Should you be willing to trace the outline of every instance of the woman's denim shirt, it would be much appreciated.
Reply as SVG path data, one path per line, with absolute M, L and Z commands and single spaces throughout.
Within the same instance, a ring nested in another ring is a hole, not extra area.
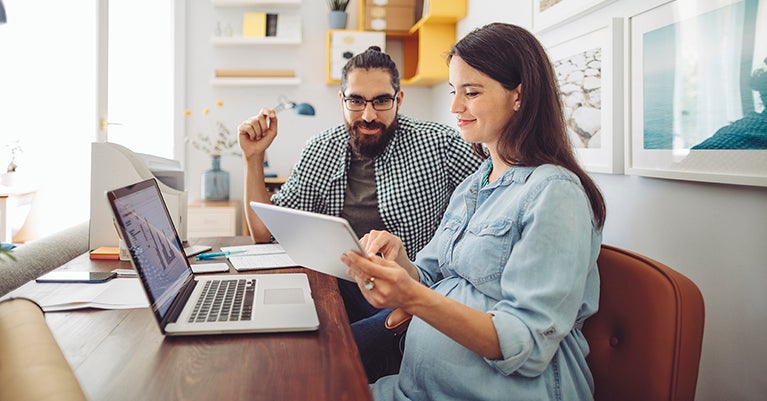
M 492 314 L 503 356 L 503 360 L 488 360 L 460 345 L 418 318 L 414 318 L 408 329 L 400 374 L 379 379 L 372 387 L 376 400 L 592 400 L 593 380 L 585 360 L 589 347 L 580 329 L 584 320 L 596 312 L 598 306 L 599 282 L 596 260 L 601 245 L 601 232 L 594 228 L 590 204 L 577 176 L 562 167 L 547 165 L 536 167 L 512 167 L 500 178 L 481 189 L 481 178 L 488 168 L 487 160 L 476 173 L 466 179 L 455 191 L 440 226 L 429 244 L 418 254 L 415 262 L 423 283 L 438 292 L 476 309 Z

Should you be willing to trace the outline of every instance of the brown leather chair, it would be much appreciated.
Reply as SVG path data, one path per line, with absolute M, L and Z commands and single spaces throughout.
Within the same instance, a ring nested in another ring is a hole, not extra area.
M 583 332 L 589 343 L 591 350 L 587 360 L 595 381 L 595 401 L 693 401 L 695 396 L 701 350 L 705 315 L 703 298 L 697 286 L 687 277 L 656 261 L 638 254 L 608 245 L 603 245 L 597 261 L 601 279 L 599 311 L 585 322 Z
M 599 311 L 585 322 L 583 332 L 591 348 L 587 361 L 594 377 L 596 401 L 693 401 L 696 388 L 704 325 L 704 305 L 702 296 L 697 286 L 685 276 L 658 262 L 638 254 L 609 245 L 602 245 L 597 263 L 600 274 L 600 292 Z M 386 326 L 399 334 L 406 329 L 411 316 L 400 309 L 395 309 L 387 318 Z

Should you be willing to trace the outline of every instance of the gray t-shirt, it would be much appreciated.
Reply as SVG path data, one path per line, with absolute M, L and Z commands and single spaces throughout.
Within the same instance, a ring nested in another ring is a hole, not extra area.
M 379 212 L 376 191 L 374 167 L 373 159 L 362 156 L 352 152 L 347 179 L 347 185 L 341 217 L 348 220 L 358 237 L 362 236 L 372 230 L 385 230 L 386 227 L 382 220 Z

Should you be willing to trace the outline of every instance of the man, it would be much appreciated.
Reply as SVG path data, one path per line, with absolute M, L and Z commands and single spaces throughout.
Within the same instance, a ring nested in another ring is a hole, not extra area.
M 394 62 L 375 45 L 348 61 L 343 69 L 339 97 L 345 123 L 322 132 L 309 139 L 285 184 L 270 198 L 265 188 L 263 164 L 265 152 L 277 134 L 278 123 L 274 109 L 262 109 L 258 115 L 247 120 L 239 126 L 239 137 L 245 163 L 245 211 L 252 238 L 257 242 L 268 242 L 272 235 L 247 205 L 253 201 L 344 217 L 360 237 L 372 230 L 388 230 L 402 239 L 411 259 L 430 239 L 439 224 L 454 188 L 478 167 L 480 161 L 455 129 L 439 123 L 420 121 L 398 114 L 405 93 L 400 89 L 399 74 Z M 339 280 L 339 286 L 369 381 L 398 371 L 398 361 L 381 364 L 382 356 L 397 351 L 397 339 L 384 328 L 384 321 L 389 310 L 378 310 L 369 305 L 355 283 Z

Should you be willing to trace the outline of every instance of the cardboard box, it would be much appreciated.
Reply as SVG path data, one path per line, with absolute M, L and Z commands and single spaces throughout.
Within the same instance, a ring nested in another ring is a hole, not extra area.
M 416 0 L 366 0 L 365 9 L 365 20 L 364 27 L 366 30 L 381 31 L 407 31 L 415 24 L 416 20 L 415 12 L 416 4 Z

